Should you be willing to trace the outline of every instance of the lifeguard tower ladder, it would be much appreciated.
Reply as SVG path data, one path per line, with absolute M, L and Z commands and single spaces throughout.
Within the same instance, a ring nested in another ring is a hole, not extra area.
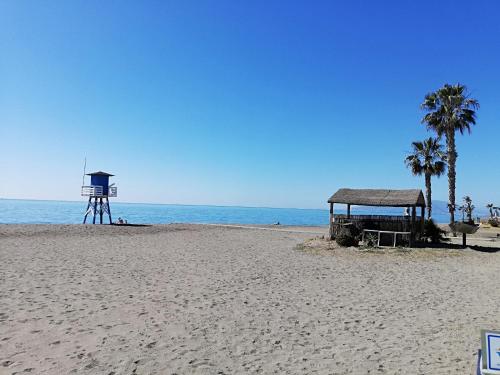
M 87 175 L 91 177 L 91 184 L 87 186 L 82 186 L 81 191 L 81 196 L 89 196 L 88 203 L 83 222 L 85 224 L 89 214 L 93 215 L 92 224 L 96 224 L 96 216 L 99 216 L 99 223 L 103 225 L 103 215 L 107 214 L 109 218 L 109 223 L 112 224 L 112 220 L 109 202 L 109 197 L 117 197 L 117 187 L 113 186 L 115 184 L 109 185 L 109 177 L 114 176 L 114 175 L 105 172 L 99 171 L 98 172 L 88 173 Z

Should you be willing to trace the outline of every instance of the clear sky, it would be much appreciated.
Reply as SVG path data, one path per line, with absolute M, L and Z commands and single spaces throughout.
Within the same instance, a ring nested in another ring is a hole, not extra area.
M 0 123 L 1 155 L 0 197 L 78 200 L 85 156 L 89 170 L 103 170 L 116 174 L 120 201 L 287 207 L 326 207 L 326 199 L 339 187 L 423 188 L 423 178 L 412 177 L 402 162 L 411 142 L 429 136 L 420 120 L 423 115 L 419 107 L 425 94 L 447 83 L 464 82 L 481 105 L 473 135 L 458 137 L 457 196 L 470 195 L 480 206 L 491 201 L 500 205 L 500 155 L 498 126 L 500 119 L 500 1 L 232 1 L 31 1 L 0 1 Z M 434 180 L 434 199 L 447 200 L 447 178 Z

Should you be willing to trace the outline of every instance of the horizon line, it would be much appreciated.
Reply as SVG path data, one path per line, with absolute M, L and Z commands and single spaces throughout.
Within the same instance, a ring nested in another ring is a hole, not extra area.
M 328 211 L 328 208 L 310 208 L 288 207 L 255 206 L 233 205 L 202 204 L 193 204 L 171 203 L 162 203 L 140 202 L 131 202 L 117 201 L 114 203 L 125 204 L 160 205 L 183 206 L 197 206 L 218 207 L 245 208 L 268 209 L 284 209 L 307 210 L 323 210 Z M 60 200 L 52 199 L 46 199 L 24 198 L 8 198 L 0 197 L 0 200 L 29 201 L 52 202 L 66 202 L 75 203 L 86 202 L 86 200 L 78 201 L 74 200 L 58 199 Z

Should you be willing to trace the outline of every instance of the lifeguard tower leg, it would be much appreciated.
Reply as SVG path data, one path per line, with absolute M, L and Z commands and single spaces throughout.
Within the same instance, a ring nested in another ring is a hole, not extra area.
M 87 217 L 89 212 L 89 210 L 91 206 L 91 199 L 93 198 L 89 197 L 88 204 L 86 210 L 85 216 L 84 217 L 83 224 L 87 223 L 86 222 Z
M 103 201 L 102 196 L 99 201 L 100 210 L 99 212 L 100 220 L 100 224 L 103 224 Z
M 95 224 L 97 211 L 97 197 L 94 197 L 94 203 L 93 208 L 94 206 L 93 217 L 93 224 Z
M 106 197 L 107 212 L 108 212 L 109 219 L 109 223 L 112 224 L 112 220 L 110 208 L 109 201 L 110 200 Z

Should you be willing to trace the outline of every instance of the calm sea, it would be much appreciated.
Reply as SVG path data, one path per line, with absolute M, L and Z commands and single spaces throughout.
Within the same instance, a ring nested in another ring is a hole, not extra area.
M 226 224 L 230 223 L 249 224 L 272 224 L 278 222 L 284 225 L 295 225 L 312 226 L 328 224 L 329 213 L 327 209 L 260 208 L 248 207 L 187 205 L 151 204 L 121 203 L 111 202 L 111 208 L 113 221 L 120 217 L 127 219 L 129 223 L 144 224 L 177 223 L 211 223 Z M 74 224 L 82 222 L 87 202 L 20 200 L 0 199 L 0 224 Z M 352 213 L 395 214 L 402 214 L 402 209 L 370 209 L 353 208 Z M 447 213 L 434 213 L 434 219 L 438 222 L 447 222 Z M 336 213 L 345 212 L 336 208 Z

